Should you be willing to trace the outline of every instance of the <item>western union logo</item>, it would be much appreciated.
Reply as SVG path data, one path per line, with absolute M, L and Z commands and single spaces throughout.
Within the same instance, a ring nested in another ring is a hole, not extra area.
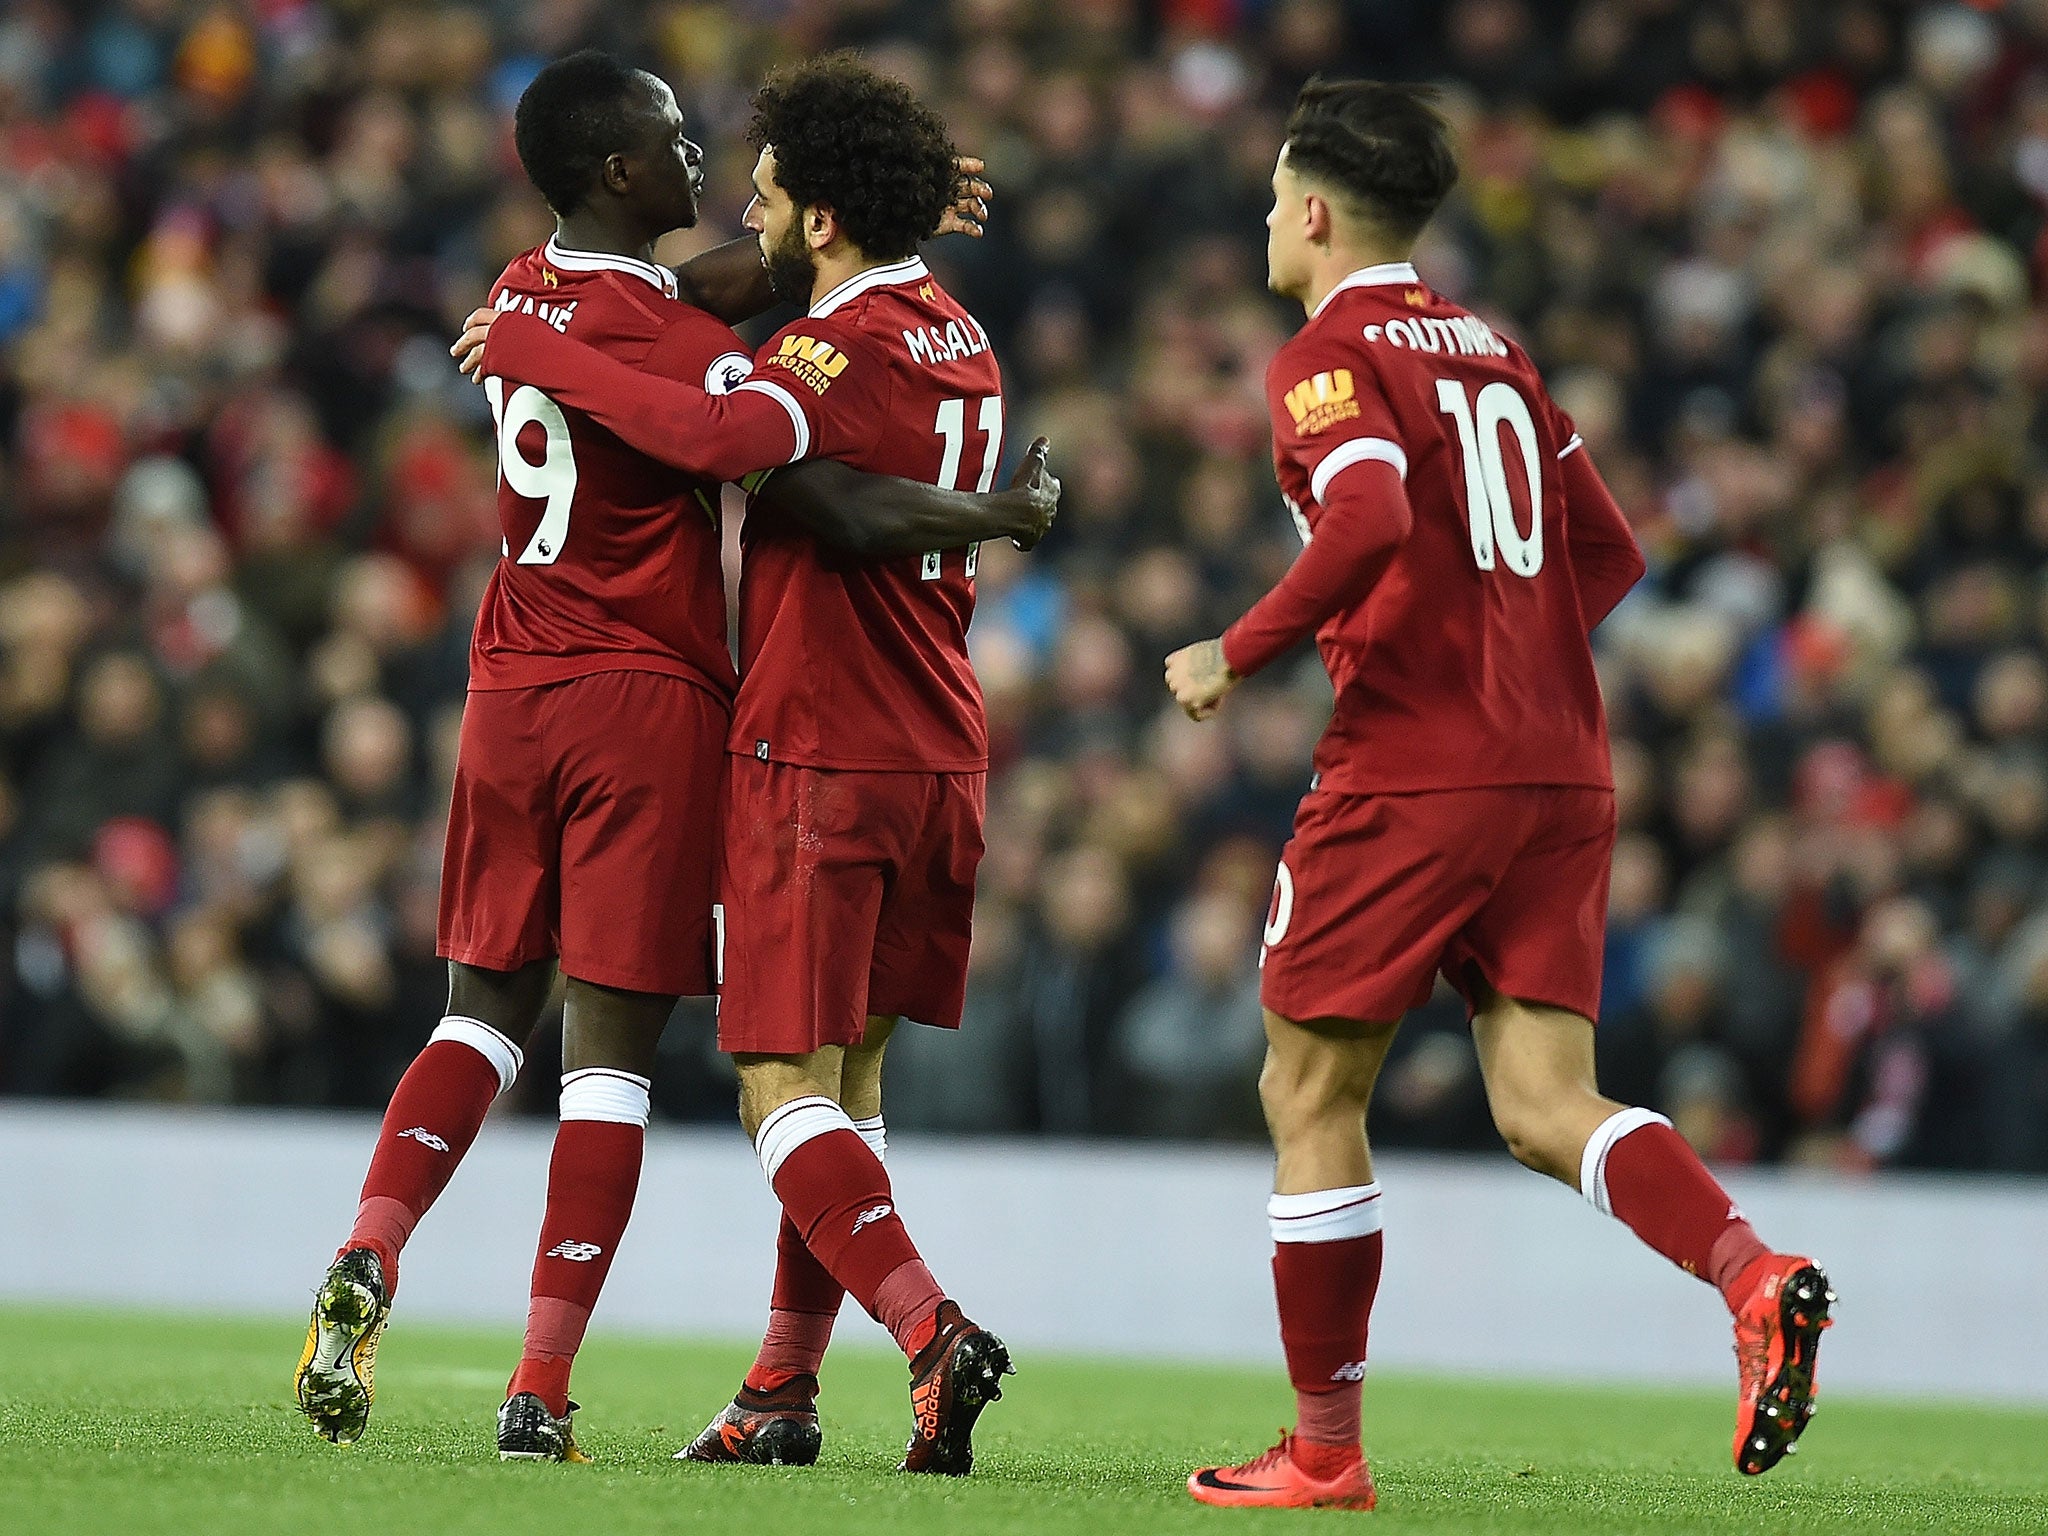
M 1305 435 L 1313 435 L 1338 421 L 1359 415 L 1352 372 L 1346 368 L 1318 373 L 1300 382 L 1287 392 L 1284 401 L 1298 430 Z
M 803 336 L 797 335 L 783 338 L 778 355 L 786 367 L 798 362 L 808 364 L 829 379 L 837 377 L 846 367 L 847 358 L 829 343 Z

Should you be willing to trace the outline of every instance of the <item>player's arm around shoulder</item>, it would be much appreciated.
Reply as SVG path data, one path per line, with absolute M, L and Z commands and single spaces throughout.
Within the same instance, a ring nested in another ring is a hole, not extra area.
M 579 410 L 655 461 L 707 479 L 731 480 L 805 456 L 810 433 L 800 415 L 781 401 L 712 394 L 695 382 L 665 378 L 628 365 L 530 315 L 479 308 L 468 317 L 463 334 L 451 349 L 466 374 L 494 376 L 539 389 L 561 405 Z
M 861 472 L 833 460 L 813 460 L 773 473 L 755 491 L 756 498 L 766 509 L 794 521 L 826 546 L 863 560 L 960 547 L 994 538 L 1010 537 L 1021 549 L 1030 550 L 1045 536 L 1056 515 L 1061 486 L 1047 465 L 1048 439 L 1035 438 L 1006 490 L 984 493 L 958 491 L 907 478 Z

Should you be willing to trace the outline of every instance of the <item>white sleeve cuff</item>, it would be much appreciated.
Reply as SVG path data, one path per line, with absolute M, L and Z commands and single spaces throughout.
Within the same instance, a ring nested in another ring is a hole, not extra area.
M 811 435 L 808 419 L 798 401 L 782 386 L 768 379 L 752 378 L 736 386 L 734 393 L 749 391 L 765 394 L 779 402 L 789 416 L 793 427 L 795 447 L 787 462 L 794 463 L 803 459 L 809 454 Z
M 1319 505 L 1326 504 L 1327 489 L 1339 473 L 1357 464 L 1375 461 L 1391 465 L 1405 482 L 1408 471 L 1408 458 L 1400 445 L 1384 438 L 1364 437 L 1349 440 L 1339 444 L 1317 464 L 1311 475 L 1311 492 Z

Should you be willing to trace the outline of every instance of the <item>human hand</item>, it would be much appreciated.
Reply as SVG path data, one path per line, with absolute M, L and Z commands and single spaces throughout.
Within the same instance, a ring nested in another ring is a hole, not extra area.
M 1230 668 L 1224 658 L 1221 638 L 1199 642 L 1176 651 L 1165 659 L 1165 683 L 1191 720 L 1202 721 L 1215 714 L 1222 700 L 1241 680 Z
M 460 337 L 450 348 L 450 353 L 457 359 L 460 372 L 479 380 L 489 330 L 499 312 L 489 307 L 480 307 L 470 313 L 465 322 L 465 328 Z

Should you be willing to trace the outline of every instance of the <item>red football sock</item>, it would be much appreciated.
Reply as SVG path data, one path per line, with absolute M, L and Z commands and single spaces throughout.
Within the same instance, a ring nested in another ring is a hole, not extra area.
M 771 1394 L 798 1376 L 818 1377 L 845 1291 L 809 1250 L 786 1212 L 777 1235 L 777 1261 L 769 1322 L 759 1353 L 744 1382 L 753 1391 Z
M 891 1334 L 907 1357 L 914 1359 L 936 1333 L 938 1308 L 946 1299 L 943 1291 L 921 1259 L 914 1259 L 894 1269 L 877 1290 L 872 1314 Z
M 354 1226 L 343 1249 L 370 1248 L 381 1260 L 387 1294 L 396 1295 L 399 1255 L 419 1220 L 439 1196 L 473 1142 L 494 1098 L 515 1079 L 522 1057 L 510 1040 L 479 1021 L 448 1017 L 402 1076 L 388 1106 L 362 1190 Z
M 1744 1269 L 1769 1252 L 1739 1209 L 1689 1145 L 1662 1117 L 1637 1108 L 1618 1112 L 1596 1130 L 1582 1157 L 1581 1192 L 1598 1208 L 1629 1226 L 1646 1244 L 1688 1272 L 1717 1286 L 1732 1312 L 1747 1298 L 1741 1282 Z
M 521 1359 L 506 1393 L 534 1392 L 558 1418 L 566 1413 L 570 1369 L 632 1211 L 643 1158 L 648 1089 L 645 1079 L 603 1069 L 586 1069 L 564 1079 L 563 1114 L 551 1160 L 547 1204 L 532 1277 L 527 1330 Z
M 755 1142 L 771 1185 L 800 1237 L 826 1270 L 868 1311 L 903 1341 L 930 1319 L 899 1316 L 903 1309 L 921 1304 L 926 1282 L 907 1287 L 901 1280 L 888 1297 L 890 1317 L 878 1310 L 878 1296 L 897 1270 L 922 1260 L 896 1212 L 888 1175 L 841 1108 L 829 1099 L 810 1097 L 784 1104 L 762 1121 Z
M 1355 1450 L 1361 1439 L 1362 1391 L 1370 1314 L 1381 1274 L 1383 1249 L 1377 1184 L 1273 1197 L 1268 1206 L 1275 1243 L 1273 1269 L 1283 1348 L 1297 1397 L 1297 1441 L 1307 1445 Z M 1334 1476 L 1334 1470 L 1309 1469 L 1319 1476 Z

